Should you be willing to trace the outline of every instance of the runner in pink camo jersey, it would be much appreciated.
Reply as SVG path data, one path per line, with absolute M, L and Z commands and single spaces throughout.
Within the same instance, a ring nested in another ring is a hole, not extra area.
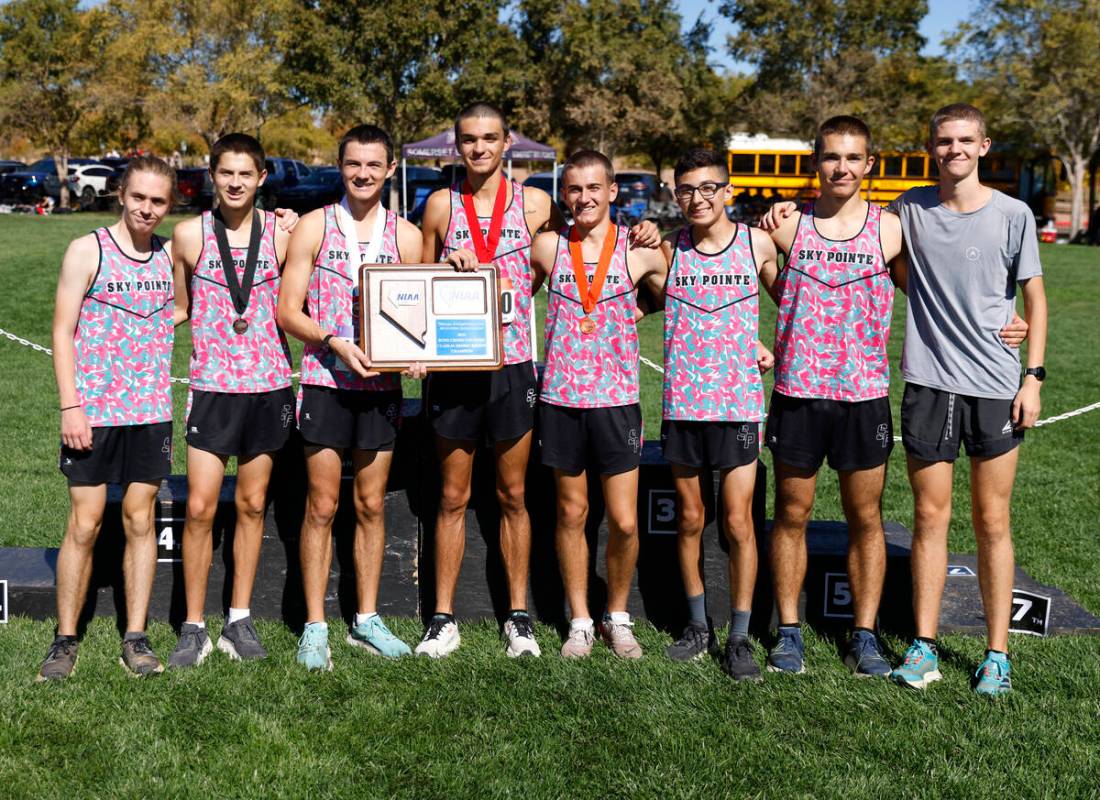
M 776 383 L 764 437 L 773 454 L 776 479 L 776 514 L 771 537 L 771 562 L 780 621 L 778 642 L 767 658 L 770 670 L 800 673 L 804 663 L 797 602 L 805 575 L 805 531 L 812 512 L 817 473 L 824 459 L 837 471 L 849 534 L 848 573 L 851 581 L 854 629 L 845 662 L 855 675 L 885 677 L 890 671 L 874 629 L 885 572 L 885 545 L 880 506 L 887 463 L 893 444 L 886 350 L 892 307 L 889 265 L 902 251 L 900 218 L 861 199 L 861 183 L 874 164 L 869 128 L 859 119 L 841 116 L 823 122 L 815 142 L 815 165 L 821 186 L 821 196 L 771 233 L 787 260 L 781 273 L 763 272 L 763 282 L 779 306 L 776 334 Z
M 56 566 L 58 624 L 55 637 L 38 673 L 38 680 L 60 680 L 72 674 L 77 658 L 77 624 L 87 593 L 95 543 L 103 520 L 109 482 L 122 485 L 122 519 L 127 549 L 123 558 L 126 608 L 121 663 L 135 675 L 149 675 L 163 670 L 145 635 L 146 616 L 156 565 L 154 506 L 159 485 L 171 468 L 172 411 L 169 374 L 175 316 L 172 262 L 162 240 L 153 233 L 170 208 L 174 189 L 174 171 L 162 160 L 145 156 L 130 160 L 119 187 L 120 219 L 114 224 L 73 240 L 64 255 L 57 287 L 52 336 L 54 369 L 59 393 L 61 446 L 59 466 L 68 480 L 71 509 Z
M 229 457 L 237 458 L 231 597 L 228 616 L 216 645 L 232 659 L 252 660 L 266 655 L 250 616 L 250 602 L 262 543 L 264 516 L 275 453 L 285 446 L 293 418 L 290 352 L 276 318 L 282 266 L 296 213 L 257 211 L 254 201 L 266 177 L 266 156 L 258 140 L 246 134 L 230 133 L 216 141 L 210 151 L 210 170 L 218 209 L 180 222 L 172 232 L 177 284 L 186 290 L 177 294 L 177 308 L 191 317 L 192 356 L 186 421 L 188 500 L 182 543 L 183 570 L 187 608 L 178 643 L 167 664 L 171 669 L 200 665 L 213 647 L 204 624 L 208 576 L 213 554 L 213 525 Z
M 532 266 L 549 281 L 545 374 L 538 410 L 542 464 L 553 468 L 557 498 L 556 545 L 571 616 L 570 632 L 560 651 L 563 657 L 587 657 L 591 651 L 596 633 L 587 598 L 588 548 L 585 533 L 588 509 L 588 469 L 600 474 L 610 533 L 607 548 L 608 600 L 601 631 L 605 642 L 619 658 L 641 658 L 642 650 L 634 636 L 627 601 L 638 553 L 637 496 L 642 440 L 642 418 L 638 398 L 637 287 L 642 286 L 655 297 L 661 292 L 667 272 L 666 256 L 660 250 L 630 247 L 626 229 L 612 223 L 609 209 L 618 192 L 611 161 L 596 151 L 580 151 L 569 158 L 562 173 L 563 196 L 573 215 L 574 227 L 540 234 L 532 246 Z
M 700 543 L 706 520 L 704 497 L 711 495 L 714 470 L 718 470 L 724 528 L 729 543 L 730 629 L 719 665 L 735 681 L 760 679 L 748 635 L 757 560 L 752 510 L 763 403 L 762 371 L 771 367 L 771 356 L 757 340 L 759 271 L 775 269 L 776 250 L 766 232 L 731 222 L 724 211 L 733 194 L 724 154 L 698 149 L 686 152 L 676 164 L 674 194 L 688 225 L 665 238 L 664 248 L 671 265 L 665 287 L 665 349 L 663 451 L 671 466 L 676 493 L 678 557 L 690 616 L 680 638 L 665 650 L 671 660 L 687 661 L 718 653 L 718 645 L 707 610 Z
M 546 359 L 540 396 L 542 403 L 573 408 L 599 408 L 631 405 L 639 401 L 639 347 L 634 315 L 637 304 L 634 287 L 627 266 L 627 230 L 621 226 L 612 226 L 607 234 L 615 239 L 614 251 L 602 290 L 590 316 L 596 326 L 592 332 L 584 333 L 579 324 L 586 316 L 574 274 L 569 245 L 570 228 L 564 227 L 559 231 L 553 267 L 549 276 L 545 339 Z M 590 284 L 597 267 L 596 262 L 585 262 L 585 271 Z
M 776 334 L 776 391 L 790 397 L 852 401 L 876 399 L 888 395 L 889 369 L 886 347 L 889 337 L 894 290 L 880 240 L 880 224 L 883 208 L 866 203 L 866 219 L 861 231 L 852 238 L 837 242 L 825 237 L 816 227 L 815 203 L 807 203 L 800 216 L 788 260 L 778 278 L 779 295 Z
M 308 496 L 300 543 L 306 621 L 296 660 L 308 670 L 332 668 L 326 617 L 326 597 L 332 558 L 332 527 L 340 497 L 342 467 L 345 457 L 351 460 L 354 484 L 357 611 L 345 641 L 370 653 L 393 658 L 409 654 L 409 647 L 392 634 L 377 612 L 377 597 L 385 549 L 384 500 L 401 414 L 400 375 L 379 376 L 358 344 L 356 287 L 361 263 L 420 263 L 422 239 L 418 228 L 381 207 L 383 187 L 396 170 L 391 136 L 377 126 L 366 124 L 351 128 L 340 140 L 338 158 L 345 194 L 340 204 L 313 211 L 302 218 L 291 237 L 277 317 L 285 330 L 305 343 L 297 422 L 305 444 Z M 358 240 L 358 247 L 349 247 L 348 239 Z

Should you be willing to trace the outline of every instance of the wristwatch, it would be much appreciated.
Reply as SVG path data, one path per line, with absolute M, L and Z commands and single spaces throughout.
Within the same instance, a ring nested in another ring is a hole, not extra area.
M 1037 367 L 1030 367 L 1025 370 L 1025 376 L 1031 375 L 1035 377 L 1039 382 L 1043 382 L 1046 377 L 1046 370 L 1042 365 Z
M 331 349 L 330 345 L 330 341 L 334 338 L 334 334 L 330 333 L 325 335 L 322 339 L 322 345 L 327 348 Z

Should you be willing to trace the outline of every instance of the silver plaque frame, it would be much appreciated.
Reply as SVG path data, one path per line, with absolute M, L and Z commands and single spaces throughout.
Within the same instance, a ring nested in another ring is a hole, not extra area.
M 377 372 L 400 372 L 415 363 L 422 363 L 432 372 L 442 371 L 499 370 L 504 363 L 499 270 L 495 265 L 482 265 L 475 271 L 459 272 L 449 265 L 431 264 L 363 264 L 359 272 L 360 346 Z

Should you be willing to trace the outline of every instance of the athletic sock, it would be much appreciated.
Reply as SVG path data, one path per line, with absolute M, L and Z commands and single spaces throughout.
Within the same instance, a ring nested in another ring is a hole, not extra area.
M 509 613 L 509 617 L 513 618 L 517 616 L 530 616 L 527 609 L 512 609 Z
M 247 608 L 243 609 L 230 607 L 229 610 L 228 624 L 232 624 L 240 620 L 250 616 L 250 610 Z
M 858 626 L 853 626 L 853 633 L 864 632 L 869 633 L 873 635 L 874 631 L 869 628 Z
M 938 652 L 937 647 L 937 643 L 935 639 L 926 637 L 917 636 L 916 640 L 924 643 L 928 645 L 934 652 Z
M 792 630 L 800 630 L 800 623 L 786 624 L 780 623 L 777 627 L 781 630 L 785 629 Z
M 585 617 L 583 618 L 573 618 L 570 622 L 570 630 L 591 630 L 594 626 L 593 618 Z
M 197 621 L 188 620 L 190 619 L 185 620 L 185 624 L 194 625 L 202 627 L 205 627 L 204 618 L 200 617 Z
M 628 612 L 622 611 L 615 612 L 609 612 L 608 617 L 609 621 L 614 624 L 626 624 L 630 623 L 630 616 Z
M 358 626 L 362 625 L 368 622 L 372 617 L 376 617 L 378 616 L 377 612 L 370 612 L 366 614 L 361 614 L 357 612 L 355 615 L 355 625 Z
M 746 638 L 747 640 L 751 614 L 751 610 L 741 610 L 735 608 L 731 610 L 730 631 L 730 637 Z
M 691 622 L 698 624 L 705 625 L 707 622 L 705 598 L 705 592 L 692 596 L 686 597 Z

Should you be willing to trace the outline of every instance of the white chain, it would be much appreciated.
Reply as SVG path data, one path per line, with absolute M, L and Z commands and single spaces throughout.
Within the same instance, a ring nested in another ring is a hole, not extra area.
M 1034 426 L 1039 427 L 1072 418 L 1095 410 L 1100 409 L 1100 401 L 1071 411 L 1037 421 Z M 0 335 L 16 343 L 51 356 L 52 350 L 43 346 L 0 328 Z M 662 374 L 664 370 L 661 366 L 643 356 L 639 356 L 641 362 Z M 189 379 L 172 377 L 171 382 L 185 385 L 190 383 Z M 894 441 L 901 441 L 900 437 L 894 436 Z M 299 377 L 299 373 L 294 373 L 291 377 Z

